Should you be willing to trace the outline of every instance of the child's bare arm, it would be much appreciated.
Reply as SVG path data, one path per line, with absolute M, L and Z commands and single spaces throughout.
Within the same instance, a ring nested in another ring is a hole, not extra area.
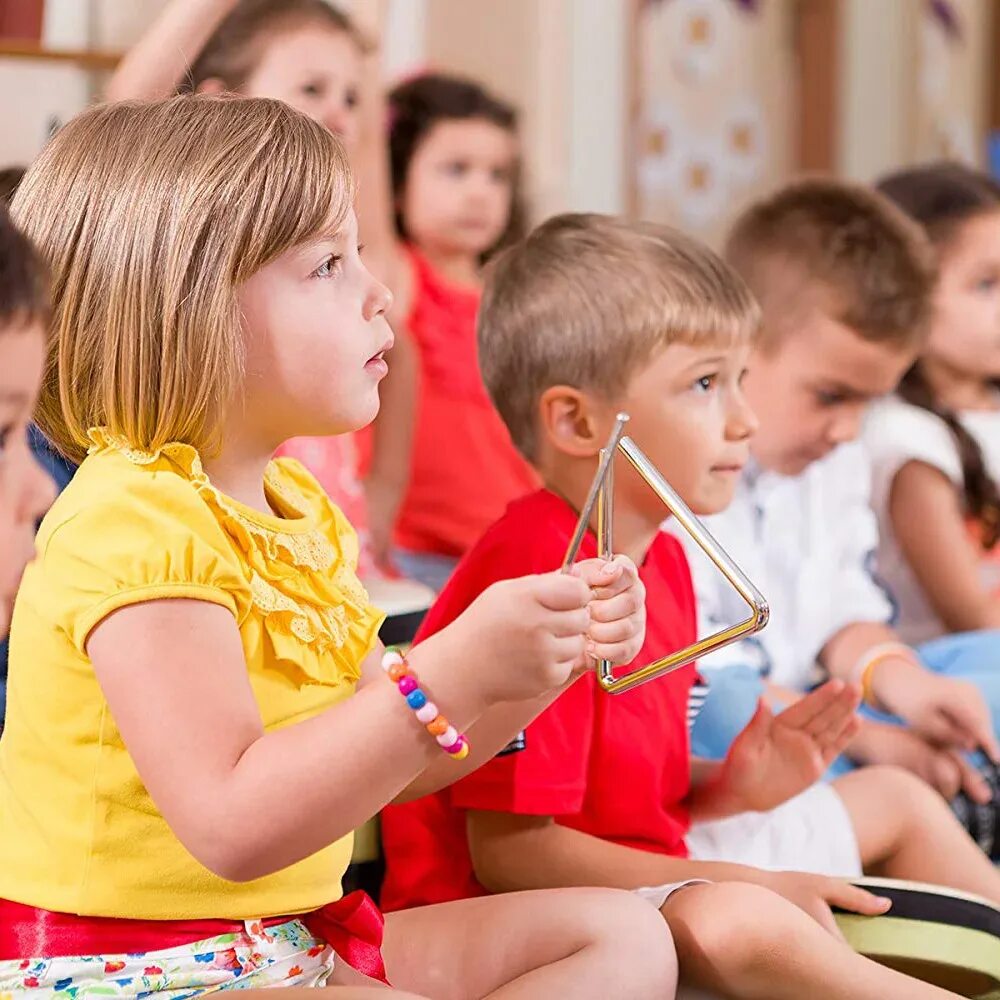
M 108 82 L 105 92 L 106 99 L 110 101 L 158 99 L 172 94 L 210 37 L 236 5 L 237 0 L 173 0 L 165 8 L 146 33 L 127 53 Z
M 907 560 L 935 610 L 950 631 L 964 631 L 1000 628 L 1000 601 L 986 591 L 980 581 L 977 554 L 968 534 L 958 492 L 952 482 L 940 471 L 922 462 L 908 462 L 895 476 L 890 493 L 889 511 L 894 533 Z
M 742 865 L 719 862 L 701 862 L 623 846 L 559 824 L 550 817 L 517 815 L 478 810 L 467 813 L 467 834 L 475 876 L 480 883 L 493 892 L 580 886 L 603 886 L 628 889 L 692 880 L 748 882 L 766 887 L 792 901 L 826 926 L 833 927 L 830 905 L 872 915 L 886 912 L 889 903 L 842 880 L 794 872 L 769 872 Z
M 631 889 L 693 879 L 720 880 L 748 880 L 752 870 L 740 865 L 696 861 L 641 850 L 613 843 L 557 823 L 551 817 L 522 815 L 482 810 L 470 810 L 467 815 L 467 834 L 476 879 L 490 891 L 498 892 L 579 886 L 602 886 Z
M 832 677 L 851 678 L 868 653 L 879 646 L 899 647 L 898 654 L 881 656 L 871 675 L 871 688 L 878 706 L 901 718 L 923 736 L 939 744 L 964 749 L 983 748 L 993 760 L 1000 758 L 1000 747 L 993 731 L 990 713 L 979 690 L 969 682 L 935 674 L 925 668 L 913 652 L 899 642 L 899 635 L 888 626 L 873 622 L 856 622 L 847 625 L 830 638 L 820 654 L 820 660 Z
M 381 406 L 374 428 L 374 441 L 371 467 L 365 481 L 370 533 L 376 559 L 383 564 L 388 561 L 392 542 L 392 533 L 410 478 L 418 377 L 418 361 L 416 347 L 404 325 L 399 321 L 393 321 L 395 343 L 390 356 L 390 370 L 380 389 Z
M 389 287 L 396 297 L 402 296 L 403 268 L 394 221 L 395 216 L 389 158 L 387 110 L 379 44 L 383 32 L 386 18 L 386 0 L 356 0 L 352 7 L 352 18 L 360 34 L 371 46 L 364 58 L 359 99 L 359 133 L 356 147 L 351 152 L 352 167 L 358 183 L 358 201 L 357 212 L 361 239 L 365 246 L 366 263 L 373 275 Z M 406 299 L 401 299 L 401 306 L 406 307 Z
M 205 867 L 232 881 L 251 880 L 279 870 L 316 852 L 366 821 L 442 754 L 390 683 L 370 684 L 316 717 L 265 733 L 248 677 L 240 635 L 230 611 L 210 603 L 179 599 L 153 601 L 123 608 L 104 619 L 91 634 L 86 647 L 108 705 L 146 789 L 177 836 Z M 583 653 L 591 589 L 574 577 L 552 574 L 494 585 L 468 612 L 412 653 L 413 668 L 460 731 L 469 727 L 492 703 L 532 699 L 564 684 Z M 484 650 L 509 650 L 510 662 L 482 652 L 471 670 L 468 653 L 479 642 Z

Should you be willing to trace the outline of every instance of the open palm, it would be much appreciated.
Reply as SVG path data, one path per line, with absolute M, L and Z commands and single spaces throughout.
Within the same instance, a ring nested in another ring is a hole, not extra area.
M 859 699 L 858 690 L 839 681 L 830 681 L 775 716 L 762 698 L 755 715 L 733 743 L 724 763 L 722 775 L 726 786 L 748 811 L 764 811 L 772 809 L 805 790 L 818 780 L 855 735 L 859 724 L 856 715 Z

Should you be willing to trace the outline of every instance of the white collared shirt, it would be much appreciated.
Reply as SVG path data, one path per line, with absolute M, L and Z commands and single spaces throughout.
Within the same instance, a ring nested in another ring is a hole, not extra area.
M 888 623 L 894 609 L 872 572 L 877 544 L 877 522 L 869 504 L 870 472 L 866 453 L 860 444 L 843 445 L 796 477 L 781 476 L 749 465 L 742 478 L 731 506 L 723 513 L 702 519 L 707 527 L 763 594 L 771 607 L 770 621 L 764 631 L 705 658 L 702 665 L 709 670 L 735 664 L 751 665 L 774 683 L 803 691 L 818 679 L 817 656 L 838 631 L 856 621 Z M 693 541 L 671 519 L 666 527 L 682 539 L 691 564 L 699 613 L 699 635 L 704 636 L 747 618 L 746 604 Z

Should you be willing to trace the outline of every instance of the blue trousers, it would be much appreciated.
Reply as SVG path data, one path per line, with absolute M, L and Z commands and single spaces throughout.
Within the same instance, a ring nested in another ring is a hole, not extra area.
M 764 681 L 754 668 L 734 666 L 716 670 L 706 668 L 702 671 L 710 683 L 709 694 L 692 730 L 692 754 L 710 759 L 723 759 L 735 738 L 749 722 L 764 691 Z M 986 630 L 945 636 L 917 647 L 916 652 L 925 666 L 937 674 L 966 680 L 978 686 L 992 714 L 994 731 L 1000 733 L 1000 632 Z M 854 769 L 857 765 L 845 756 L 840 756 L 832 766 L 828 776 L 836 777 Z M 867 718 L 899 724 L 900 720 L 865 707 L 860 710 Z

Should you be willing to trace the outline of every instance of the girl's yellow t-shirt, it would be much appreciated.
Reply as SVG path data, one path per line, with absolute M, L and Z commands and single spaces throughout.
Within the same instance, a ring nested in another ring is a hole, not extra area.
M 382 619 L 356 577 L 357 543 L 354 531 L 301 464 L 286 458 L 270 463 L 264 486 L 277 517 L 254 511 L 218 493 L 205 475 L 195 449 L 177 443 L 154 453 L 136 451 L 104 431 L 94 430 L 91 452 L 43 522 L 37 541 L 37 559 L 25 573 L 12 624 L 6 729 L 0 742 L 0 898 L 58 912 L 140 919 L 244 919 L 309 911 L 338 898 L 352 846 L 351 834 L 292 867 L 248 883 L 230 883 L 210 873 L 183 848 L 151 800 L 121 739 L 85 650 L 89 634 L 107 615 L 125 606 L 163 598 L 189 598 L 216 603 L 231 612 L 240 632 L 250 682 L 267 731 L 312 717 L 353 693 L 363 659 L 374 646 Z M 260 788 L 260 816 L 282 809 L 283 788 Z M 345 761 L 329 760 L 331 779 Z M 219 803 L 219 822 L 225 822 L 225 803 Z

